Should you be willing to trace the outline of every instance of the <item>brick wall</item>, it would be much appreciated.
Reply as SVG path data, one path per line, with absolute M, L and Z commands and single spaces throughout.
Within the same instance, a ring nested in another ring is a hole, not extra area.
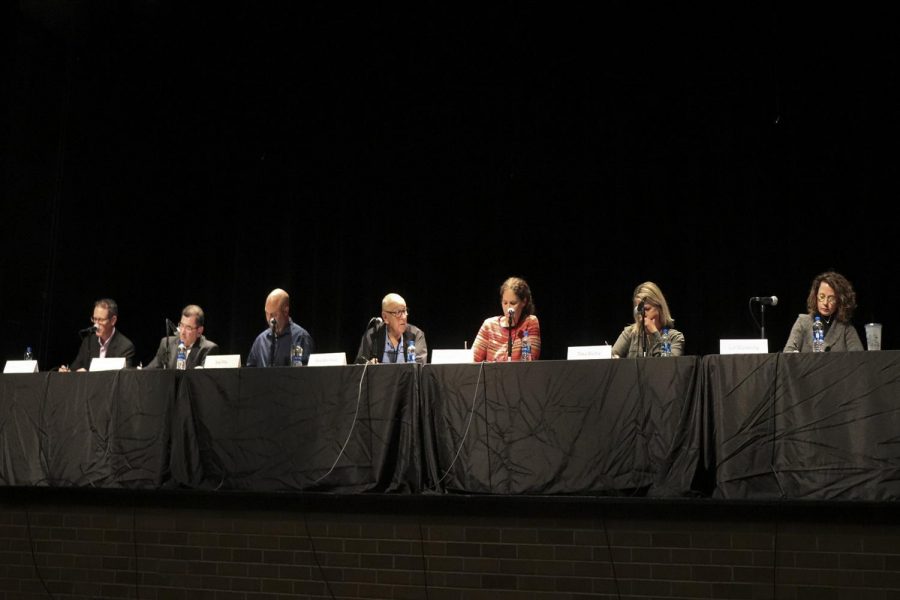
M 553 498 L 544 499 L 376 496 L 349 497 L 185 494 L 4 489 L 0 497 L 0 598 L 131 598 L 197 600 L 271 600 L 293 598 L 362 598 L 437 599 L 682 598 L 877 599 L 900 598 L 900 524 L 891 505 L 787 504 L 722 503 L 708 500 L 677 501 Z

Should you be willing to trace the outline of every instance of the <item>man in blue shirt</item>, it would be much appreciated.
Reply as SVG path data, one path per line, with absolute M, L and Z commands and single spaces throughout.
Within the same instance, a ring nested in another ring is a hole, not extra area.
M 268 328 L 258 335 L 251 348 L 246 364 L 249 367 L 290 366 L 291 350 L 294 345 L 300 345 L 303 350 L 303 364 L 307 364 L 314 347 L 312 338 L 306 330 L 292 321 L 289 316 L 290 308 L 289 294 L 285 291 L 277 288 L 268 295 L 265 305 L 266 320 L 269 324 Z

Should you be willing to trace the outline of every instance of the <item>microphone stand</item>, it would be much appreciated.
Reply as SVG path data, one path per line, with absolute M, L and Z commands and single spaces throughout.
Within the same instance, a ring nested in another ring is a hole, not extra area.
M 512 316 L 508 313 L 507 317 L 508 319 L 508 362 L 512 362 L 513 335 L 513 325 Z
M 164 362 L 162 360 L 162 369 L 167 369 L 170 350 L 170 343 L 169 339 L 170 335 L 169 319 L 165 319 L 165 342 L 166 344 L 165 349 L 166 349 Z
M 765 332 L 765 304 L 760 303 L 761 311 L 761 339 L 766 339 Z
M 270 367 L 275 367 L 275 362 L 276 349 L 277 337 L 276 332 L 277 322 L 273 319 L 271 324 L 272 334 L 272 342 L 270 352 Z

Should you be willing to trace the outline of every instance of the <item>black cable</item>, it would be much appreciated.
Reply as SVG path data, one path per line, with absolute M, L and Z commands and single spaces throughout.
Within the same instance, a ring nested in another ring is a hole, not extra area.
M 603 513 L 601 511 L 600 516 L 601 524 L 603 529 L 606 542 L 613 579 L 616 591 L 616 595 L 619 600 L 621 600 L 621 596 L 618 579 L 616 571 L 615 564 L 608 531 Z
M 313 557 L 321 577 L 327 588 L 329 596 L 334 600 L 336 600 L 336 598 L 319 560 L 315 544 L 308 526 L 307 513 L 304 503 L 305 499 L 305 494 L 301 491 L 301 511 L 308 540 L 309 540 Z
M 33 567 L 36 574 L 44 590 L 49 598 L 53 599 L 55 598 L 49 589 L 38 567 L 36 560 L 36 556 L 34 548 L 34 542 L 31 529 L 29 512 L 27 506 L 23 504 L 29 543 Z

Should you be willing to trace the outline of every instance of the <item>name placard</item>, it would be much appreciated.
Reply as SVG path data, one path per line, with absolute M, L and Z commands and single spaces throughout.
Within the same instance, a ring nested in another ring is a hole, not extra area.
M 605 359 L 612 359 L 612 345 L 597 345 L 595 346 L 582 346 L 568 347 L 567 360 Z
M 763 354 L 769 352 L 767 339 L 720 339 L 720 354 Z
M 209 355 L 205 358 L 203 367 L 208 369 L 237 368 L 241 366 L 240 354 L 231 354 L 229 355 Z
M 431 364 L 448 364 L 473 363 L 473 349 L 432 349 Z
M 314 353 L 309 356 L 308 366 L 337 366 L 346 365 L 346 353 L 340 352 L 336 353 Z
M 123 356 L 116 358 L 93 358 L 90 365 L 89 371 L 93 372 L 117 370 L 122 370 L 126 365 L 126 360 Z
M 39 369 L 37 360 L 8 360 L 5 365 L 3 372 L 4 374 L 9 373 L 37 373 Z

